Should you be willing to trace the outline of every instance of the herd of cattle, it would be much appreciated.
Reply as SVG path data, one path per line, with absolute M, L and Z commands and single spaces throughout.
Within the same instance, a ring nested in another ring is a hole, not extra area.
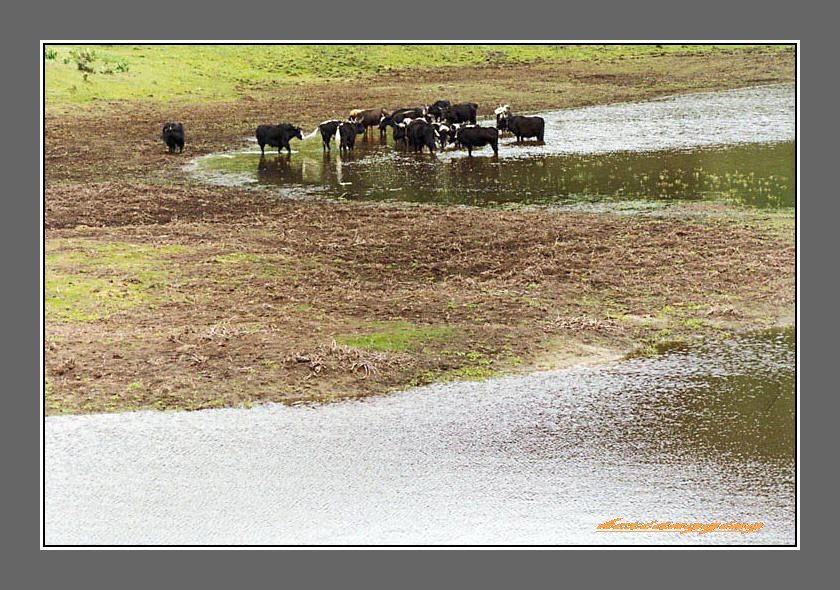
M 291 153 L 290 139 L 306 140 L 320 133 L 324 150 L 329 151 L 334 137 L 341 151 L 353 150 L 357 136 L 361 134 L 367 137 L 370 130 L 378 126 L 380 137 L 385 138 L 389 126 L 393 131 L 393 138 L 396 143 L 420 152 L 427 147 L 432 154 L 438 146 L 442 149 L 451 144 L 458 148 L 465 147 L 471 157 L 473 149 L 489 145 L 497 156 L 499 132 L 507 131 L 515 135 L 518 142 L 529 138 L 544 141 L 544 121 L 542 117 L 513 115 L 509 105 L 502 105 L 494 111 L 496 118 L 495 128 L 478 125 L 476 118 L 478 107 L 477 103 L 464 103 L 452 104 L 446 100 L 440 100 L 429 106 L 405 108 L 390 111 L 383 109 L 352 110 L 346 120 L 330 120 L 322 122 L 315 130 L 304 136 L 301 128 L 288 123 L 276 125 L 259 125 L 256 130 L 256 138 L 263 155 L 266 146 L 278 148 L 278 154 L 284 149 Z M 165 123 L 161 137 L 172 154 L 176 148 L 183 152 L 185 137 L 183 125 L 179 123 Z

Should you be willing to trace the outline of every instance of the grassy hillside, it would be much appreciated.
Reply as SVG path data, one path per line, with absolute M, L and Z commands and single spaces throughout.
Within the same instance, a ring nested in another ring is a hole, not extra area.
M 110 45 L 47 45 L 44 52 L 46 101 L 50 104 L 87 103 L 92 101 L 129 99 L 158 101 L 180 98 L 192 100 L 228 100 L 301 82 L 308 83 L 350 79 L 389 72 L 452 66 L 593 60 L 619 60 L 633 57 L 664 54 L 715 53 L 755 49 L 753 45 L 389 45 Z M 787 51 L 785 46 L 767 46 L 769 51 Z

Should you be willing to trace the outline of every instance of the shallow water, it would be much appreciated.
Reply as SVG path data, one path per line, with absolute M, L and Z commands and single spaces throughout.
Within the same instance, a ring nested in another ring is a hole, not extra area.
M 196 175 L 211 183 L 254 186 L 292 198 L 323 197 L 347 199 L 497 206 L 511 203 L 556 206 L 587 206 L 593 203 L 658 205 L 695 200 L 721 201 L 764 209 L 795 206 L 795 89 L 788 84 L 694 94 L 637 103 L 626 103 L 540 113 L 546 120 L 546 142 L 517 142 L 509 136 L 503 136 L 498 159 L 487 147 L 468 157 L 466 151 L 448 148 L 433 155 L 409 152 L 395 146 L 390 138 L 381 141 L 377 132 L 367 141 L 360 137 L 355 150 L 348 155 L 322 152 L 320 137 L 293 143 L 297 152 L 288 156 L 271 153 L 264 158 L 254 148 L 199 158 L 192 167 Z
M 49 417 L 46 421 L 45 523 L 47 544 L 682 544 L 792 544 L 795 540 L 794 488 L 795 332 L 786 328 L 672 350 L 662 355 L 582 368 L 474 382 L 437 385 L 386 396 L 319 406 L 278 406 L 179 413 L 142 412 L 107 415 Z M 756 533 L 661 534 L 597 532 L 596 525 L 620 517 L 626 521 L 765 523 Z

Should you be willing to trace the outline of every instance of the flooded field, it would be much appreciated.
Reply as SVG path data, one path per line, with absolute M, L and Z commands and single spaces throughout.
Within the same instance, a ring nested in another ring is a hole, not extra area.
M 412 153 L 394 145 L 392 138 L 380 139 L 377 131 L 366 141 L 361 136 L 353 153 L 323 152 L 320 137 L 292 144 L 295 150 L 291 155 L 271 153 L 263 158 L 256 149 L 205 156 L 190 165 L 196 175 L 210 183 L 252 186 L 289 197 L 497 206 L 517 204 L 582 208 L 600 204 L 615 208 L 637 209 L 693 200 L 718 201 L 759 208 L 787 208 L 795 205 L 795 89 L 790 84 L 729 91 L 702 93 L 638 103 L 629 103 L 538 113 L 546 119 L 546 141 L 517 143 L 513 137 L 503 135 L 498 159 L 489 148 L 476 151 L 474 157 L 451 147 L 432 155 Z
M 108 415 L 50 417 L 46 421 L 46 543 L 51 544 L 642 544 L 792 544 L 795 540 L 794 490 L 795 420 L 795 334 L 792 328 L 759 332 L 717 342 L 675 348 L 660 355 L 583 368 L 477 382 L 432 386 L 387 396 L 320 406 L 278 406 L 179 413 L 143 412 Z M 619 533 L 598 532 L 597 525 L 617 518 L 630 522 L 761 522 L 764 528 L 754 533 Z
M 45 419 L 45 540 L 47 544 L 202 544 L 705 545 L 790 545 L 795 542 L 796 346 L 793 327 L 744 334 L 727 339 L 673 347 L 655 356 L 639 356 L 592 367 L 429 386 L 388 395 L 321 405 L 261 405 L 245 409 L 51 416 Z M 795 207 L 795 88 L 789 84 L 540 113 L 547 122 L 546 143 L 517 142 L 504 136 L 497 158 L 486 148 L 472 157 L 452 147 L 432 155 L 407 152 L 376 133 L 349 154 L 323 153 L 320 138 L 293 143 L 293 154 L 261 156 L 255 148 L 200 157 L 188 166 L 196 178 L 212 184 L 253 187 L 254 197 L 408 202 L 491 207 L 537 206 L 636 212 L 692 201 L 722 202 L 767 210 Z M 332 263 L 343 264 L 345 249 L 378 273 L 394 261 L 362 250 L 387 252 L 395 237 L 342 247 L 340 222 L 302 251 L 292 237 L 276 246 L 275 233 L 263 239 L 284 254 L 218 254 L 213 263 L 293 259 L 289 253 L 329 251 Z M 626 522 L 763 523 L 754 533 L 605 533 L 596 526 L 618 518 Z M 683 283 L 739 266 L 710 259 Z M 297 313 L 311 310 L 308 292 L 293 301 Z M 419 259 L 440 261 L 438 240 Z M 279 293 L 311 279 L 306 274 L 276 288 Z M 600 264 L 593 238 L 591 254 L 578 268 Z M 342 276 L 338 273 L 314 287 L 328 290 Z M 492 216 L 544 215 L 493 211 Z M 463 208 L 459 213 L 485 215 L 489 212 Z M 653 250 L 672 256 L 674 245 Z M 743 294 L 741 272 L 732 281 Z M 479 272 L 464 263 L 464 277 Z M 358 281 L 335 297 L 359 289 Z M 742 245 L 761 241 L 742 236 Z M 215 383 L 209 371 L 201 383 Z

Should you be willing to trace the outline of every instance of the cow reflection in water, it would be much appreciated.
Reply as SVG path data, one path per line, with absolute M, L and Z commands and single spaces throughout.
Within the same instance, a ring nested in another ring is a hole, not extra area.
M 449 174 L 459 182 L 467 181 L 471 186 L 478 186 L 488 184 L 492 184 L 500 180 L 501 176 L 501 169 L 498 158 L 494 155 L 488 155 L 484 157 L 460 158 L 453 159 L 449 163 Z
M 324 152 L 321 163 L 319 179 L 322 184 L 326 186 L 335 186 L 340 184 L 342 177 L 342 163 L 343 159 L 350 159 L 352 156 L 345 154 L 344 156 L 332 155 L 328 152 Z
M 304 176 L 303 169 L 299 161 L 293 163 L 293 161 L 290 154 L 282 154 L 274 158 L 260 157 L 257 170 L 259 182 L 265 184 L 304 184 Z

